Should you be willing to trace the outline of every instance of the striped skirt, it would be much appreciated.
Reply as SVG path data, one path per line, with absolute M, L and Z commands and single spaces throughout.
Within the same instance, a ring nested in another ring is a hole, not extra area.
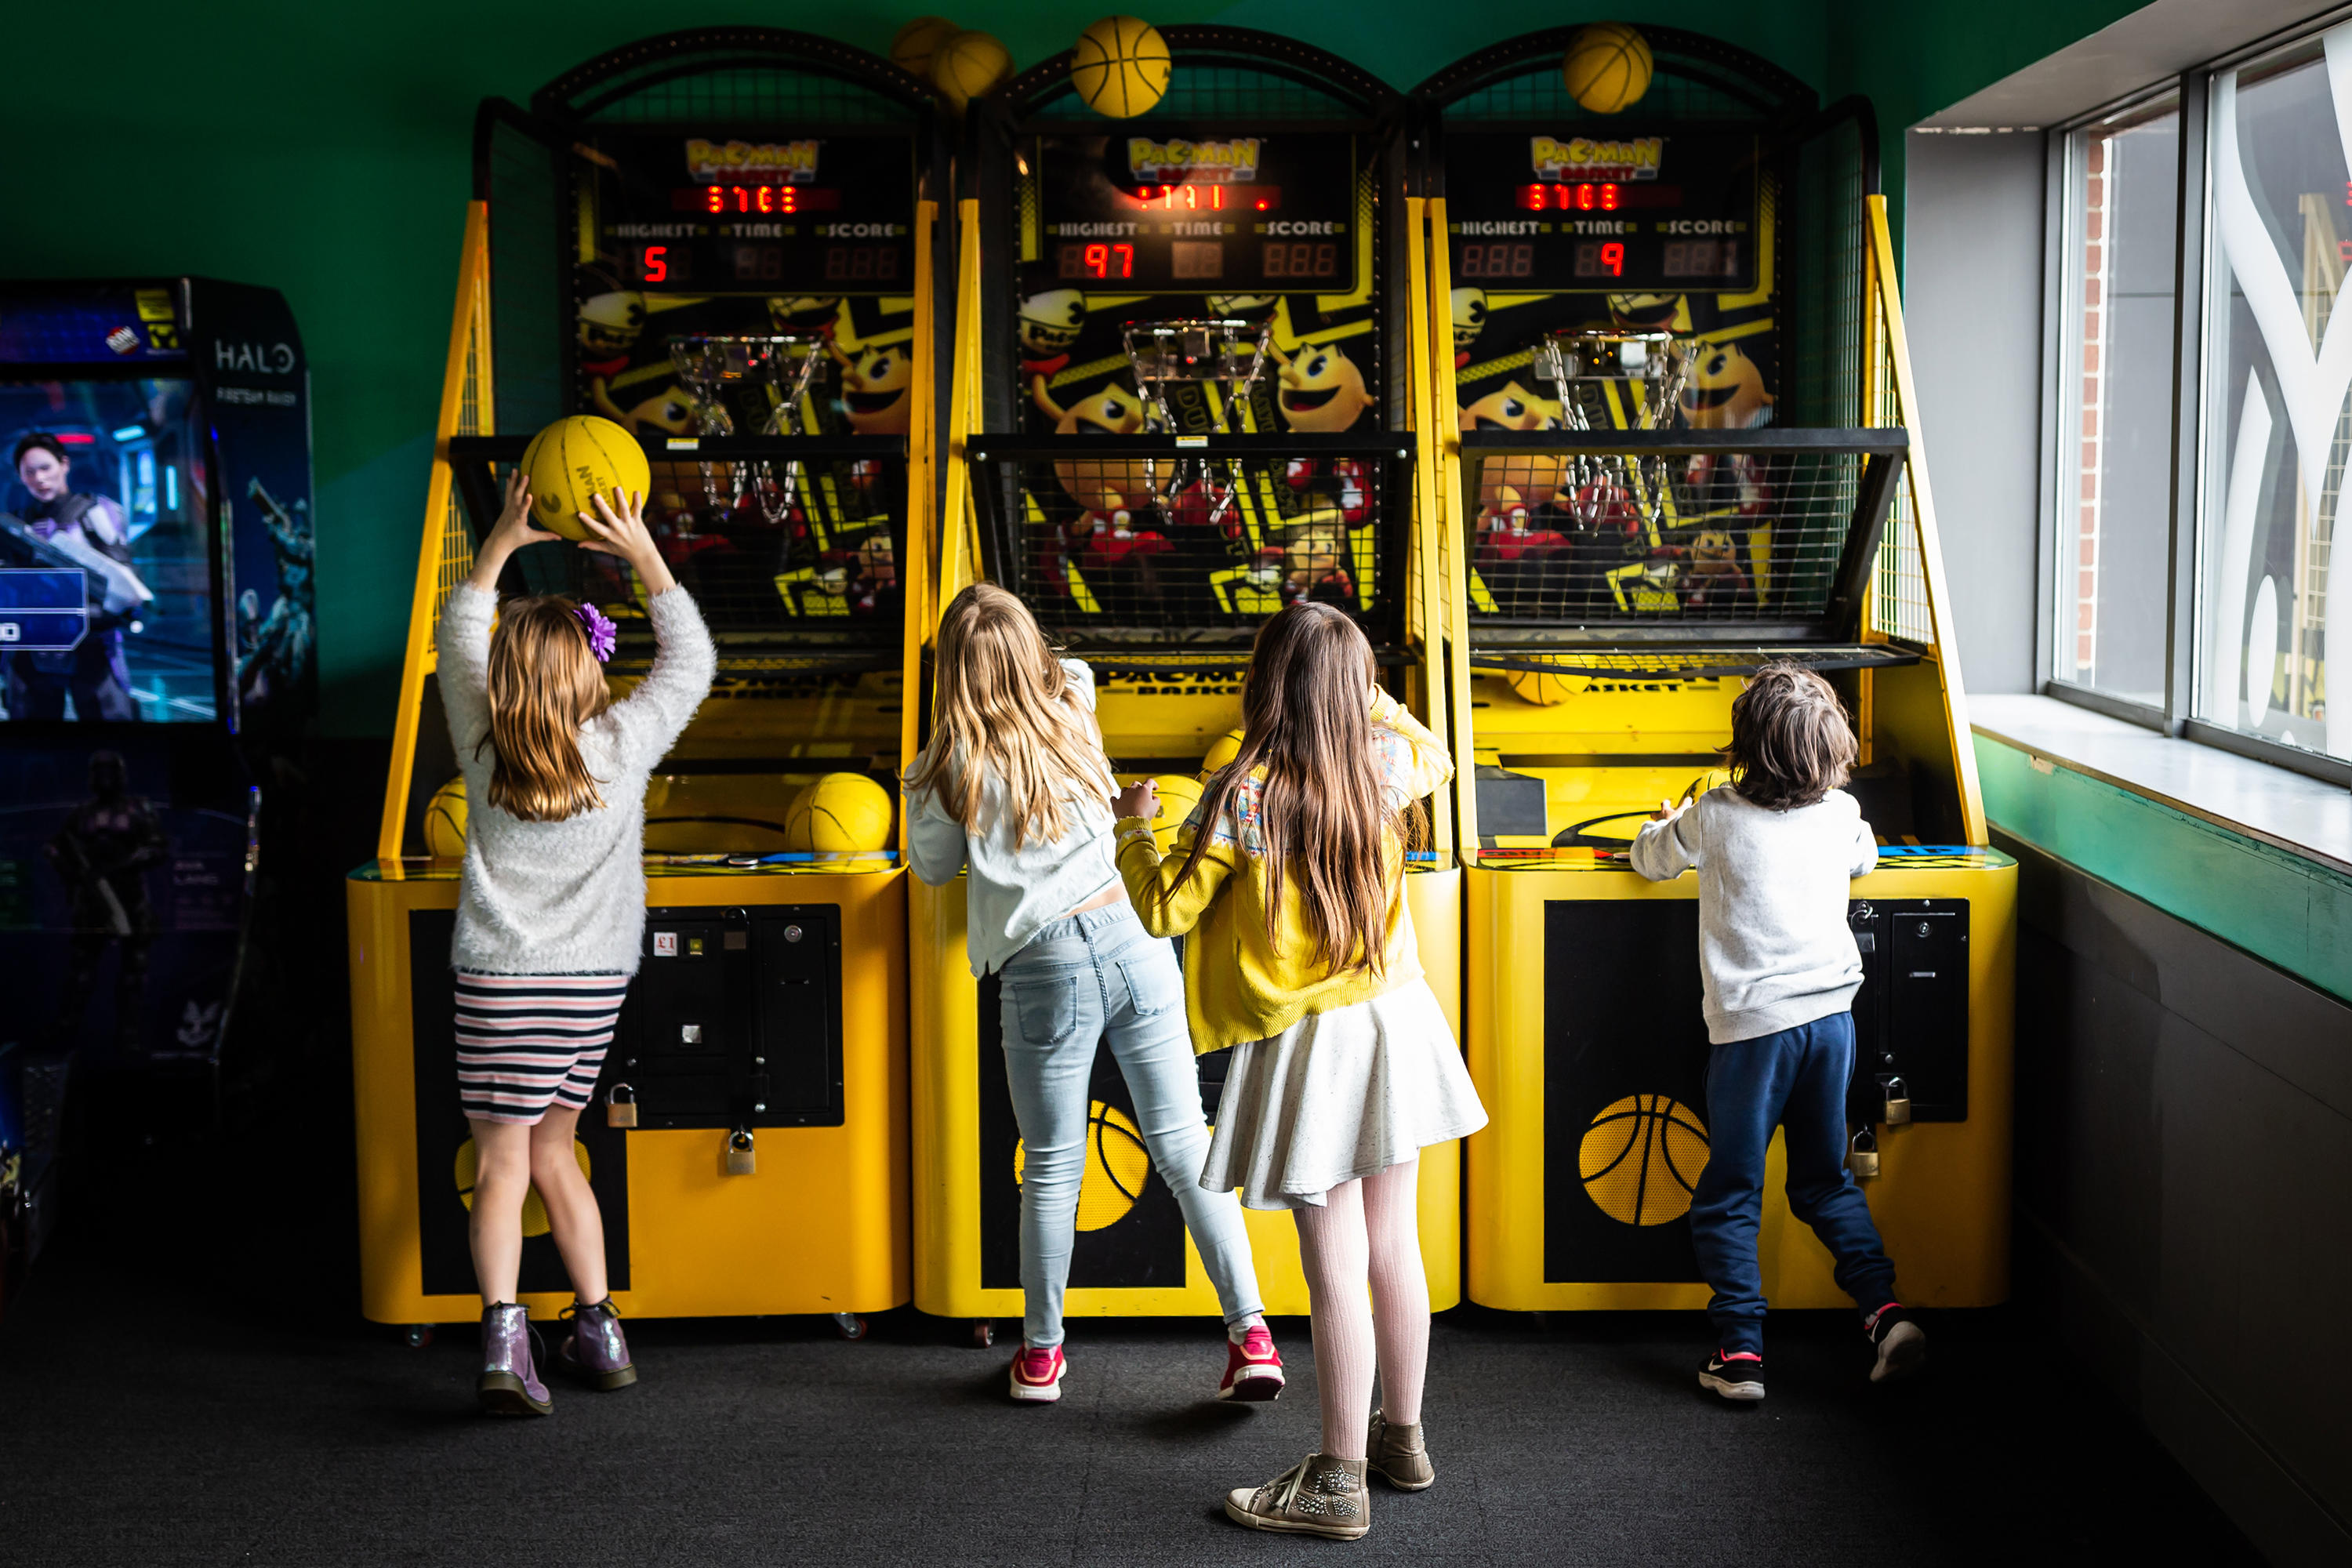
M 458 970 L 456 974 L 455 1033 L 457 1078 L 464 1113 L 474 1120 L 536 1125 L 556 1102 L 578 1110 L 589 1104 L 630 979 L 625 974 L 515 975 Z

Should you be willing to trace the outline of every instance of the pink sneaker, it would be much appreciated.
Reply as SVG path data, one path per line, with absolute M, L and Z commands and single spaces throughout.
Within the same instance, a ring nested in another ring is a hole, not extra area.
M 1010 1394 L 1013 1400 L 1026 1402 L 1055 1402 L 1061 1397 L 1059 1385 L 1067 1367 L 1061 1346 L 1041 1349 L 1024 1347 L 1012 1361 L 1010 1372 Z
M 1262 1324 L 1249 1329 L 1239 1345 L 1228 1342 L 1228 1365 L 1216 1397 L 1223 1401 L 1264 1402 L 1278 1399 L 1286 1381 L 1282 1361 L 1275 1347 L 1269 1329 Z

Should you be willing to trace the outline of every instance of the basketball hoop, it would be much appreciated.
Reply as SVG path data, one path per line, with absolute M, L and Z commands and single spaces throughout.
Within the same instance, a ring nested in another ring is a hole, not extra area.
M 1207 319 L 1132 322 L 1122 328 L 1123 342 L 1144 407 L 1146 433 L 1180 433 L 1170 394 L 1180 384 L 1199 385 L 1213 432 L 1234 434 L 1235 410 L 1244 404 L 1262 374 L 1270 352 L 1271 325 L 1227 319 Z M 1144 460 L 1155 502 L 1165 510 L 1187 485 L 1190 472 L 1215 494 L 1209 521 L 1220 522 L 1234 502 L 1234 486 L 1209 484 L 1209 459 L 1178 459 L 1172 464 L 1171 483 L 1163 489 L 1159 481 L 1156 459 Z
M 695 400 L 698 437 L 730 437 L 740 432 L 730 400 L 747 405 L 744 415 L 759 435 L 791 435 L 793 416 L 827 358 L 827 339 L 814 333 L 754 336 L 700 335 L 673 337 L 668 341 L 672 365 L 682 385 Z M 706 500 L 713 510 L 739 508 L 749 485 L 765 521 L 779 525 L 789 516 L 800 485 L 802 464 L 787 461 L 780 480 L 765 459 L 730 463 L 731 493 L 722 504 L 715 463 L 699 463 Z
M 1695 341 L 1665 332 L 1578 329 L 1553 331 L 1535 349 L 1536 376 L 1554 383 L 1565 427 L 1575 430 L 1594 429 L 1593 412 L 1609 410 L 1605 383 L 1621 383 L 1636 422 L 1631 427 L 1644 431 L 1669 429 L 1681 422 L 1680 398 L 1696 347 Z M 1669 491 L 1668 468 L 1663 456 L 1630 465 L 1622 455 L 1578 458 L 1570 473 L 1579 521 L 1591 527 L 1612 489 L 1634 502 L 1653 525 L 1663 518 Z

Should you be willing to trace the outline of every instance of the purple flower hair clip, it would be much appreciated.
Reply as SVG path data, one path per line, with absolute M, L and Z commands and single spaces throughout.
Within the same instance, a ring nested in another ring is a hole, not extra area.
M 583 604 L 576 606 L 573 613 L 583 627 L 593 654 L 600 663 L 608 662 L 616 644 L 616 625 L 592 605 Z

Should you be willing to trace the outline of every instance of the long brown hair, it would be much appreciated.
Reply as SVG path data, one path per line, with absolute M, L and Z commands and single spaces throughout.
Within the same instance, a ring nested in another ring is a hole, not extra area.
M 1328 605 L 1302 600 L 1271 617 L 1258 631 L 1244 694 L 1244 740 L 1237 754 L 1209 784 L 1199 805 L 1194 839 L 1177 882 L 1189 879 L 1239 791 L 1256 769 L 1265 769 L 1259 826 L 1267 878 L 1266 915 L 1269 942 L 1278 942 L 1277 917 L 1286 883 L 1296 881 L 1303 923 L 1313 938 L 1315 960 L 1328 969 L 1383 971 L 1391 878 L 1402 869 L 1402 852 L 1418 837 L 1418 808 L 1391 809 L 1371 742 L 1369 705 L 1377 669 L 1370 642 L 1351 619 Z
M 1076 706 L 1066 700 L 1071 680 L 1029 610 L 1018 597 L 992 584 L 971 584 L 950 603 L 940 624 L 936 661 L 937 680 L 931 742 L 904 781 L 908 788 L 933 789 L 949 815 L 969 830 L 973 825 L 991 773 L 1001 781 L 1015 847 L 1031 837 L 1056 841 L 1070 826 L 1064 806 L 1073 793 L 1108 805 L 1111 783 L 1098 738 Z
M 572 600 L 559 595 L 515 598 L 503 605 L 490 642 L 488 669 L 489 731 L 483 742 L 494 747 L 488 801 L 521 821 L 561 821 L 604 804 L 580 751 L 580 728 L 609 706 L 609 690 Z
M 1732 739 L 1725 750 L 1736 793 L 1756 805 L 1781 810 L 1811 805 L 1846 783 L 1859 750 L 1854 731 L 1836 691 L 1819 674 L 1790 659 L 1766 664 L 1752 676 L 1731 707 Z

